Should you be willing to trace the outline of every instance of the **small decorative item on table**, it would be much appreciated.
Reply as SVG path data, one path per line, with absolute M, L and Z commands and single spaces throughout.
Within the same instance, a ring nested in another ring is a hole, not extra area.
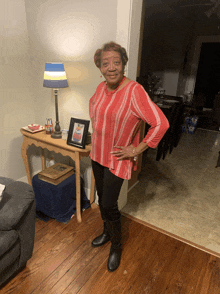
M 46 134 L 52 134 L 53 132 L 53 123 L 51 117 L 50 119 L 46 119 L 45 130 L 46 130 Z
M 62 139 L 67 140 L 68 134 L 68 130 L 67 129 L 63 129 L 62 132 Z
M 31 131 L 35 131 L 39 129 L 40 125 L 35 124 L 32 124 L 28 125 L 28 127 Z
M 64 164 L 58 163 L 57 163 L 38 173 L 38 178 L 43 181 L 45 181 L 54 185 L 57 185 L 63 181 L 74 173 L 74 171 L 73 167 Z
M 39 132 L 44 130 L 44 127 L 38 124 L 30 124 L 24 127 L 22 127 L 22 129 L 31 133 L 34 133 Z
M 90 121 L 88 120 L 84 120 L 76 118 L 71 118 L 70 123 L 67 141 L 67 144 L 70 145 L 80 148 L 85 149 L 85 147 L 87 139 L 88 130 Z

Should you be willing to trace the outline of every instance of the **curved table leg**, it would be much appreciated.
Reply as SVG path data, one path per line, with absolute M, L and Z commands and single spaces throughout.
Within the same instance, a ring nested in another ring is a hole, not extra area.
M 29 184 L 32 185 L 32 178 L 30 172 L 30 168 L 27 154 L 28 144 L 29 146 L 28 141 L 28 140 L 24 135 L 23 138 L 23 142 L 21 148 L 21 152 L 22 156 L 26 171 L 26 173 L 28 181 Z
M 75 159 L 76 175 L 76 210 L 77 220 L 78 222 L 82 222 L 81 211 L 81 190 L 80 173 L 80 167 L 79 152 L 75 152 Z
M 42 170 L 45 170 L 46 166 L 45 161 L 45 155 L 44 150 L 45 149 L 41 148 L 41 156 Z

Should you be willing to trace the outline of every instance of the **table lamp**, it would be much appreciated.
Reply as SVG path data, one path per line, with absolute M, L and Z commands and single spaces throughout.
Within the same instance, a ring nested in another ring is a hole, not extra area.
M 68 87 L 68 84 L 64 67 L 65 66 L 61 63 L 45 63 L 44 80 L 43 85 L 44 87 L 53 88 L 55 97 L 55 103 L 56 119 L 56 123 L 54 132 L 51 135 L 51 137 L 57 139 L 62 138 L 62 134 L 59 123 L 58 110 L 58 101 L 57 96 L 58 98 L 58 92 L 59 88 L 63 88 Z

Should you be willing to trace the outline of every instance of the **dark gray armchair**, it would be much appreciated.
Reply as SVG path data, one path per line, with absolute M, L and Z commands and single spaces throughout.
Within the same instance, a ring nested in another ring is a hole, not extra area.
M 0 183 L 6 186 L 4 191 L 2 200 L 0 202 L 0 289 L 13 277 L 26 266 L 27 261 L 31 258 L 34 244 L 35 228 L 35 220 L 36 210 L 35 199 L 32 187 L 25 183 L 6 178 L 0 177 Z

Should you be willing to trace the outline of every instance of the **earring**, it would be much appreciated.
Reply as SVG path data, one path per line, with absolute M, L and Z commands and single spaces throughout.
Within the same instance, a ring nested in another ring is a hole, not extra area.
M 102 75 L 99 77 L 102 78 Z

